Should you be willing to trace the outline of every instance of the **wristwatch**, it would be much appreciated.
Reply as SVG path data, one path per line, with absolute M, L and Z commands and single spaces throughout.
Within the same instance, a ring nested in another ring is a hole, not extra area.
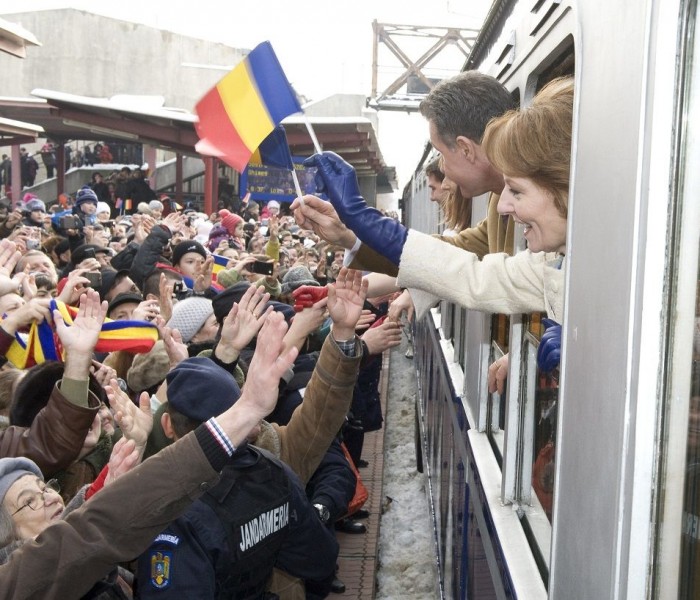
M 313 504 L 314 509 L 316 510 L 320 520 L 324 524 L 328 524 L 330 518 L 330 514 L 329 509 L 325 506 L 321 504 Z

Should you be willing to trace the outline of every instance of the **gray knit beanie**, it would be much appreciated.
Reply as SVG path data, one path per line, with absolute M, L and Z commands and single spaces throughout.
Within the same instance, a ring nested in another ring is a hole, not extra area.
M 212 301 L 206 298 L 196 296 L 187 298 L 178 302 L 174 305 L 171 318 L 167 324 L 168 327 L 177 329 L 182 336 L 183 342 L 188 343 L 196 334 L 201 329 L 208 317 L 214 313 L 212 305 Z
M 0 459 L 0 503 L 2 503 L 8 491 L 15 481 L 26 475 L 35 475 L 43 480 L 43 475 L 37 465 L 29 459 L 22 457 L 4 458 Z
M 290 268 L 282 279 L 281 294 L 287 294 L 291 293 L 299 287 L 304 286 L 320 286 L 320 282 L 316 281 L 307 267 L 302 265 Z

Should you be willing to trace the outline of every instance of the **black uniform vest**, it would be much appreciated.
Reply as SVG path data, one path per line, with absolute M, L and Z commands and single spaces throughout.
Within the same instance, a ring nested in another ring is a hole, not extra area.
M 271 574 L 276 557 L 289 529 L 291 484 L 281 464 L 270 454 L 257 448 L 248 447 L 254 458 L 250 467 L 226 467 L 222 472 L 219 483 L 200 498 L 214 510 L 226 530 L 231 558 L 231 566 L 227 577 L 222 581 L 218 581 L 218 599 L 257 600 L 265 597 L 265 587 Z

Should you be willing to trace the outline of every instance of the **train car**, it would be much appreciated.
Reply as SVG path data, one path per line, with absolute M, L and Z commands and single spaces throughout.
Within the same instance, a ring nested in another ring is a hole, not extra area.
M 428 473 L 442 595 L 446 598 L 591 599 L 700 598 L 700 417 L 698 256 L 700 245 L 700 134 L 700 60 L 694 60 L 700 46 L 696 0 L 639 0 L 632 2 L 553 0 L 495 1 L 465 67 L 496 76 L 524 107 L 544 83 L 558 75 L 573 74 L 575 93 L 561 368 L 550 376 L 538 371 L 535 358 L 542 330 L 540 315 L 502 316 L 469 311 L 443 302 L 415 325 L 415 366 L 418 378 L 417 437 L 419 461 Z M 440 222 L 419 166 L 404 202 L 409 225 L 425 232 L 437 232 Z M 509 385 L 503 396 L 487 393 L 487 366 L 505 352 L 510 352 Z M 485 197 L 474 199 L 473 223 L 485 215 Z

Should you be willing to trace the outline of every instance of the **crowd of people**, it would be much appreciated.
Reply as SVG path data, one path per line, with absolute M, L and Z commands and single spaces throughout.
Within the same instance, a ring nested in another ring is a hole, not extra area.
M 195 502 L 149 524 L 150 538 L 139 533 L 119 548 L 113 533 L 102 531 L 111 560 L 97 559 L 82 583 L 61 570 L 54 597 L 242 597 L 321 598 L 345 588 L 336 570 L 337 532 L 365 533 L 361 473 L 363 433 L 382 428 L 378 386 L 383 351 L 400 343 L 400 324 L 386 319 L 390 295 L 368 298 L 360 272 L 343 268 L 344 252 L 295 224 L 287 203 L 246 201 L 237 212 L 222 209 L 208 216 L 193 209 L 179 210 L 165 198 L 133 193 L 145 178 L 122 170 L 134 210 L 122 210 L 100 194 L 107 186 L 100 177 L 51 205 L 27 192 L 19 204 L 0 208 L 0 380 L 0 479 L 0 597 L 31 597 L 37 579 L 23 577 L 24 553 L 47 536 L 54 524 L 67 523 L 109 490 L 116 479 L 156 458 L 165 447 L 195 435 L 220 479 Z M 256 356 L 279 343 L 278 354 L 295 358 L 265 389 L 274 389 L 275 401 L 239 440 L 227 437 L 214 418 L 241 403 L 251 385 Z M 108 508 L 113 523 L 134 523 L 125 502 L 135 489 Z M 265 322 L 275 319 L 276 340 L 263 336 Z M 225 455 L 209 456 L 212 444 L 222 444 Z M 161 489 L 154 483 L 149 497 L 156 503 Z M 75 560 L 70 551 L 60 553 L 59 562 Z M 170 478 L 165 468 L 155 478 Z
M 291 204 L 247 202 L 209 215 L 177 207 L 144 191 L 128 212 L 98 194 L 105 182 L 94 180 L 53 209 L 30 194 L 0 217 L 0 353 L 3 357 L 0 392 L 0 597 L 105 598 L 152 597 L 321 598 L 344 589 L 336 569 L 338 547 L 334 532 L 363 533 L 361 468 L 364 433 L 382 427 L 378 385 L 383 351 L 400 344 L 402 315 L 420 315 L 440 297 L 473 309 L 502 313 L 547 312 L 551 326 L 540 344 L 539 365 L 550 370 L 558 363 L 562 306 L 573 88 L 571 78 L 556 79 L 543 88 L 529 107 L 517 111 L 506 88 L 489 76 L 470 71 L 437 85 L 420 105 L 439 159 L 425 170 L 436 200 L 442 204 L 449 230 L 443 236 L 422 235 L 365 204 L 352 166 L 328 151 L 307 160 L 317 168 L 317 187 L 331 202 L 309 194 Z M 471 228 L 471 197 L 490 192 L 488 218 Z M 507 355 L 490 369 L 490 389 L 501 389 L 507 373 Z M 513 223 L 523 223 L 528 250 L 513 254 Z M 143 184 L 143 173 L 121 180 L 126 185 Z

